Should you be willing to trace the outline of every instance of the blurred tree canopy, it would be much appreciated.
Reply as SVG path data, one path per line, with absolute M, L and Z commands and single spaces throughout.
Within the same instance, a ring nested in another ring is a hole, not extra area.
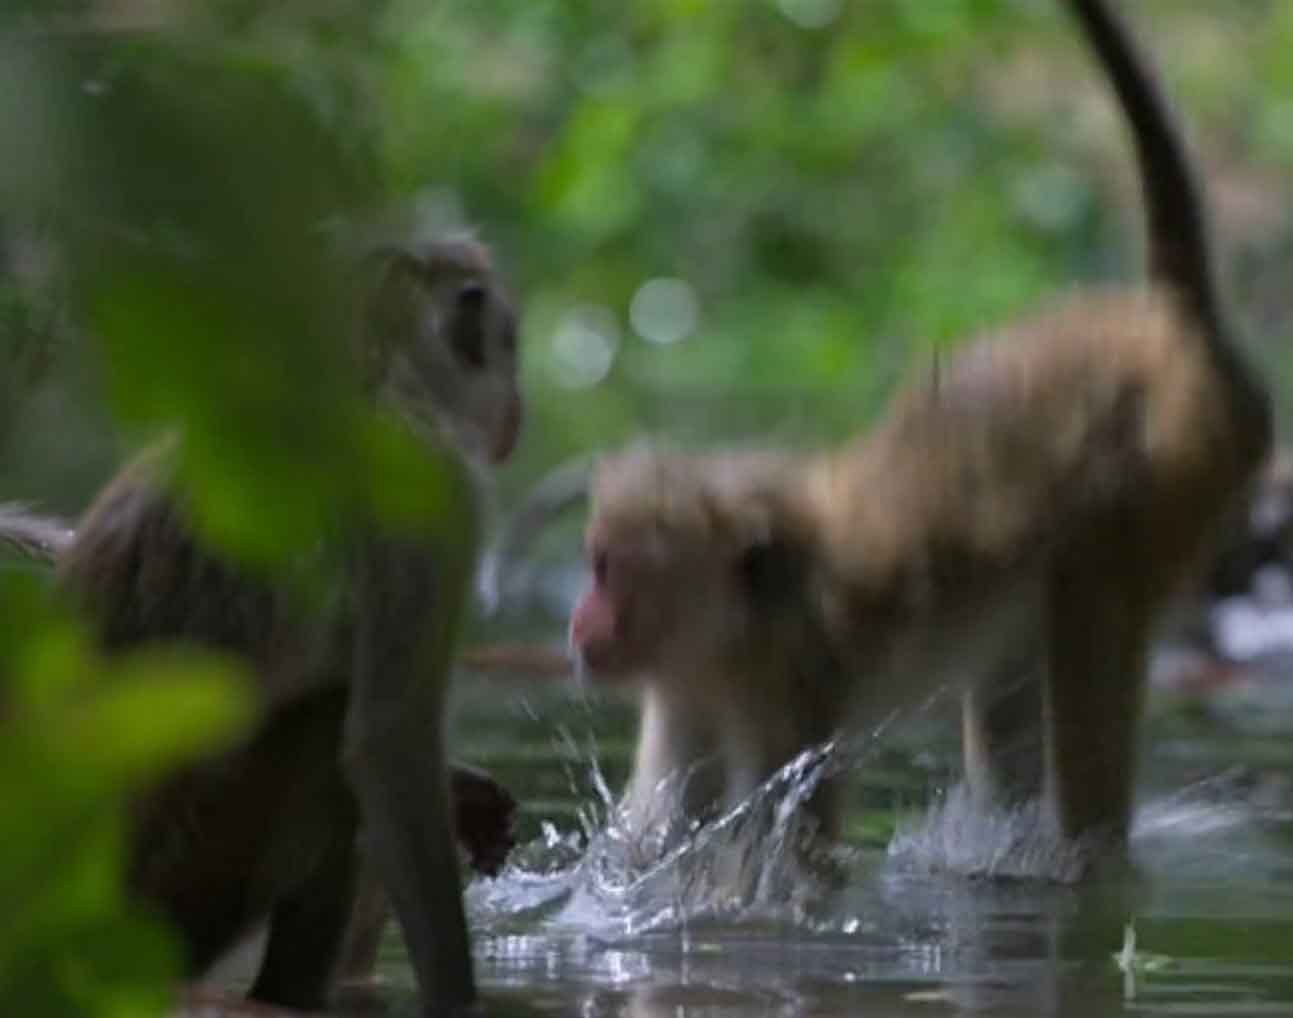
M 11 0 L 0 15 L 0 495 L 75 513 L 130 448 L 175 424 L 186 434 L 179 474 L 208 533 L 248 559 L 269 565 L 306 547 L 330 525 L 330 507 L 365 500 L 405 518 L 446 516 L 446 477 L 366 409 L 352 381 L 353 255 L 369 236 L 473 227 L 494 247 L 521 297 L 530 427 L 504 486 L 518 487 L 559 459 L 655 430 L 688 442 L 768 433 L 791 442 L 841 435 L 872 415 L 900 376 L 932 353 L 1077 281 L 1139 273 L 1139 209 L 1131 157 L 1108 93 L 1058 0 L 504 0 L 486 5 L 465 0 Z M 32 576 L 0 571 L 0 677 L 6 699 L 5 790 L 27 830 L 6 829 L 0 901 L 23 920 L 0 940 L 0 1009 L 8 1013 L 136 1014 L 170 964 L 165 952 L 128 948 L 154 935 L 128 917 L 114 881 L 122 797 L 162 766 L 234 732 L 248 712 L 218 661 L 98 662 L 73 623 L 50 609 Z M 1288 358 L 1274 356 L 1290 330 L 1293 257 L 1293 6 L 1280 0 L 1143 0 L 1130 12 L 1178 100 L 1206 169 L 1228 285 L 1273 376 L 1293 387 Z
M 548 2 L 257 3 L 252 0 L 120 0 L 49 5 L 31 0 L 9 14 L 11 49 L 27 53 L 34 37 L 78 36 L 75 59 L 101 62 L 80 74 L 64 66 L 63 97 L 41 91 L 42 103 L 78 107 L 131 162 L 112 162 L 84 148 L 74 168 L 42 145 L 56 172 L 17 158 L 7 177 L 33 175 L 64 204 L 69 176 L 79 188 L 113 187 L 125 203 L 198 202 L 226 229 L 230 258 L 263 259 L 250 284 L 275 293 L 310 248 L 282 259 L 271 224 L 314 217 L 319 228 L 397 217 L 405 230 L 474 226 L 498 251 L 524 301 L 527 386 L 535 412 L 513 477 L 525 480 L 565 453 L 620 441 L 646 427 L 692 441 L 773 431 L 793 439 L 841 434 L 874 411 L 901 374 L 935 348 L 1000 320 L 1074 281 L 1139 272 L 1139 213 L 1129 152 L 1108 95 L 1058 0 L 761 0 L 751 3 L 654 0 L 624 5 Z M 1286 51 L 1293 38 L 1293 11 L 1278 0 L 1202 4 L 1188 0 L 1147 0 L 1133 13 L 1137 29 L 1167 77 L 1207 169 L 1230 286 L 1259 344 L 1275 348 L 1290 319 L 1281 283 L 1289 259 L 1288 184 L 1293 152 Z M 53 340 L 68 329 L 67 251 L 50 242 L 47 203 L 8 202 L 0 318 L 10 409 L 23 397 L 29 407 L 0 461 L 16 477 L 15 493 L 74 508 L 120 453 L 95 396 L 114 391 L 111 419 L 139 420 L 138 395 L 100 384 L 83 354 Z M 144 66 L 167 105 L 143 117 L 134 148 L 110 119 Z M 214 371 L 210 413 L 251 400 L 217 358 L 191 357 L 195 377 Z M 273 101 L 297 103 L 294 126 L 264 131 Z M 270 452 L 289 477 L 308 467 L 287 447 Z M 264 375 L 265 394 L 300 368 L 290 362 Z M 301 313 L 327 317 L 330 288 L 315 288 L 318 305 Z M 5 92 L 32 117 L 31 87 Z M 183 387 L 152 398 L 184 405 L 193 393 Z M 282 519 L 306 509 L 285 494 Z M 285 321 L 263 329 L 312 327 Z M 48 392 L 31 383 L 44 370 Z
M 785 426 L 787 415 L 816 418 L 793 427 L 810 435 L 837 434 L 865 418 L 911 362 L 1074 281 L 1138 272 L 1139 217 L 1130 156 L 1104 84 L 1055 0 L 770 0 L 752 3 L 441 5 L 434 17 L 402 11 L 407 20 L 386 93 L 388 159 L 398 192 L 418 194 L 428 153 L 449 144 L 438 179 L 422 200 L 476 220 L 514 262 L 527 303 L 528 381 L 541 415 L 530 442 L 582 447 L 621 439 L 645 426 L 699 439 Z M 1263 2 L 1215 5 L 1162 1 L 1137 5 L 1136 22 L 1184 108 L 1216 185 L 1225 245 L 1265 255 L 1287 245 L 1286 194 L 1278 171 L 1290 154 L 1277 140 L 1282 53 L 1293 26 L 1286 4 Z M 1255 280 L 1246 276 L 1235 289 L 1242 301 Z

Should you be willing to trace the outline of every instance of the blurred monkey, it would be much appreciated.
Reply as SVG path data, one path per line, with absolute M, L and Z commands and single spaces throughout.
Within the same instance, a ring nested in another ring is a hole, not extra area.
M 56 563 L 59 587 L 90 614 L 106 650 L 176 640 L 238 654 L 253 666 L 262 696 L 262 719 L 241 745 L 170 776 L 134 805 L 127 880 L 133 893 L 158 907 L 180 932 L 192 971 L 199 974 L 261 921 L 270 923 L 267 945 L 251 997 L 303 1009 L 325 1005 L 356 896 L 362 860 L 375 868 L 359 911 L 379 934 L 388 892 L 401 924 L 427 1013 L 463 1014 L 476 997 L 453 838 L 451 783 L 478 866 L 495 869 L 510 843 L 511 797 L 482 775 L 461 769 L 447 774 L 442 730 L 453 641 L 468 590 L 475 547 L 474 504 L 451 540 L 390 531 L 357 514 L 337 514 L 344 536 L 340 586 L 323 611 L 307 610 L 282 589 L 202 545 L 168 479 L 169 446 L 164 444 L 125 469 L 100 493 L 75 530 L 10 509 L 0 515 L 0 544 Z M 507 458 L 521 427 L 515 315 L 483 247 L 473 241 L 447 239 L 419 245 L 382 247 L 372 258 L 376 282 L 365 299 L 357 349 L 367 394 L 426 441 L 436 457 L 450 453 L 468 490 L 471 462 Z
M 880 425 L 835 451 L 805 456 L 752 453 L 688 456 L 642 450 L 607 459 L 597 469 L 585 548 L 593 575 L 571 621 L 571 643 L 586 672 L 597 681 L 634 680 L 645 689 L 644 720 L 630 796 L 644 796 L 660 779 L 713 753 L 718 770 L 705 794 L 738 800 L 792 756 L 846 724 L 867 727 L 951 680 L 965 687 L 965 754 L 969 785 L 984 800 L 1041 796 L 1060 835 L 1092 846 L 1123 843 L 1129 825 L 1136 731 L 1152 625 L 1255 478 L 1272 440 L 1268 395 L 1241 359 L 1214 283 L 1203 206 L 1171 111 L 1120 21 L 1100 0 L 1069 1 L 1131 124 L 1149 216 L 1150 281 L 1145 285 L 1087 290 L 973 343 L 901 393 Z M 824 786 L 814 806 L 827 831 L 838 821 L 831 788 Z

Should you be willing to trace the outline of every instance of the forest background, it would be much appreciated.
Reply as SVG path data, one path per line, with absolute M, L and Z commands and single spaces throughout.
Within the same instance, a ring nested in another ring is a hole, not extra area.
M 646 0 L 622 5 L 560 0 L 439 1 L 15 0 L 0 16 L 0 496 L 73 516 L 133 449 L 177 421 L 189 438 L 182 472 L 211 534 L 240 553 L 272 563 L 298 549 L 322 526 L 318 505 L 365 484 L 400 502 L 403 454 L 354 412 L 337 347 L 344 317 L 326 250 L 375 228 L 415 234 L 470 227 L 494 248 L 523 305 L 524 380 L 531 412 L 518 454 L 497 480 L 502 505 L 559 461 L 651 432 L 685 444 L 762 437 L 792 445 L 839 438 L 874 416 L 899 380 L 965 338 L 1077 283 L 1141 273 L 1140 205 L 1131 154 L 1106 87 L 1057 0 Z M 140 659 L 109 669 L 42 599 L 40 570 L 0 570 L 0 671 L 11 700 L 0 756 L 0 789 L 14 819 L 0 842 L 0 900 L 12 921 L 0 935 L 0 1011 L 35 1014 L 73 1002 L 87 1015 L 154 1000 L 170 961 L 149 927 L 128 919 L 114 889 L 119 797 L 159 767 L 245 724 L 246 708 L 214 661 Z M 1132 12 L 1183 116 L 1207 179 L 1225 287 L 1285 411 L 1293 397 L 1293 287 L 1293 5 L 1279 0 L 1140 0 Z

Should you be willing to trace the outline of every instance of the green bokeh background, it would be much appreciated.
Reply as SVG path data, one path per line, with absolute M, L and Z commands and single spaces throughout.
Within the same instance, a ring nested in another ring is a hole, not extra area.
M 260 567 L 281 565 L 330 526 L 329 506 L 370 501 L 386 514 L 448 520 L 455 477 L 431 467 L 361 405 L 346 360 L 350 318 L 344 260 L 329 256 L 368 231 L 419 233 L 471 226 L 493 247 L 523 305 L 524 381 L 531 413 L 520 451 L 497 480 L 504 504 L 558 461 L 652 432 L 685 444 L 761 436 L 792 445 L 840 437 L 874 416 L 897 381 L 941 350 L 1074 284 L 1140 272 L 1139 204 L 1130 153 L 1106 89 L 1056 0 L 579 0 L 254 2 L 250 0 L 25 0 L 0 11 L 0 495 L 73 515 L 131 451 L 171 423 L 187 434 L 179 475 L 209 536 Z M 171 968 L 170 954 L 120 901 L 116 880 L 123 795 L 172 760 L 236 731 L 248 707 L 225 663 L 169 659 L 106 664 L 45 600 L 39 570 L 1 570 L 5 825 L 0 877 L 1 934 L 0 1012 L 135 1015 L 161 1006 L 155 987 Z M 1224 282 L 1284 408 L 1293 384 L 1286 348 L 1293 319 L 1293 5 L 1279 0 L 1141 0 L 1134 17 L 1184 114 L 1209 183 Z M 33 772 L 55 776 L 31 796 Z

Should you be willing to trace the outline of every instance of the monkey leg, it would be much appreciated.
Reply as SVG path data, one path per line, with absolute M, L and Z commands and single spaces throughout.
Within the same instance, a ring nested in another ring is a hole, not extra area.
M 131 896 L 156 907 L 178 936 L 183 948 L 186 972 L 190 975 L 201 975 L 231 948 L 249 926 L 249 911 L 238 883 L 210 853 L 189 854 L 181 871 L 170 867 L 166 874 L 142 873 L 134 866 L 127 882 Z M 143 851 L 151 855 L 152 846 L 147 844 Z
M 345 707 L 345 690 L 339 689 L 278 710 L 248 744 L 175 774 L 133 804 L 128 886 L 132 895 L 155 905 L 180 933 L 190 972 L 201 975 L 311 874 L 336 837 L 353 837 L 355 806 L 341 775 L 336 757 Z
M 482 770 L 456 763 L 450 768 L 451 788 L 459 842 L 467 851 L 472 869 L 490 877 L 498 873 L 514 845 L 513 822 L 517 804 L 510 792 Z M 381 941 L 390 912 L 389 902 L 375 868 L 368 862 L 361 866 L 354 908 L 338 971 L 338 979 L 357 984 L 371 981 L 375 975 Z
M 1072 555 L 1058 569 L 1049 594 L 1048 619 L 1050 646 L 1044 704 L 1047 734 L 1047 800 L 1062 835 L 1068 838 L 1095 836 L 1125 843 L 1130 821 L 1137 730 L 1146 664 L 1148 619 L 1143 598 L 1135 588 L 1134 558 L 1112 561 L 1112 555 L 1087 548 Z M 1119 542 L 1111 539 L 1104 548 L 1119 549 Z
M 258 766 L 246 769 L 244 783 L 274 782 L 261 821 L 267 833 L 257 858 L 252 859 L 243 880 L 270 898 L 264 905 L 269 914 L 269 932 L 264 958 L 249 996 L 265 1002 L 299 1008 L 324 1006 L 356 894 L 358 809 L 341 769 L 339 750 L 346 707 L 344 690 L 336 689 L 281 711 L 258 740 L 252 754 Z
M 180 936 L 188 973 L 201 974 L 223 955 L 244 931 L 254 911 L 242 876 L 262 849 L 263 838 L 257 801 L 248 799 L 241 804 L 251 817 L 224 806 L 237 798 L 241 783 L 236 778 L 225 780 L 201 765 L 176 774 L 132 802 L 129 859 L 126 884 L 131 897 L 155 907 Z
M 451 835 L 443 750 L 424 732 L 418 733 L 424 742 L 404 755 L 389 747 L 382 753 L 352 754 L 351 776 L 363 806 L 363 822 L 368 832 L 367 851 L 378 868 L 397 914 L 428 1014 L 454 1014 L 474 999 L 475 993 L 458 870 L 457 850 Z
M 355 903 L 358 862 L 355 840 L 356 826 L 352 806 L 349 817 L 336 824 L 334 834 L 310 876 L 274 907 L 270 919 L 268 940 L 262 964 L 249 996 L 258 1001 L 302 1009 L 319 1008 L 327 1003 L 331 982 Z
M 443 726 L 454 621 L 465 589 L 454 590 L 425 547 L 398 541 L 371 541 L 363 551 L 357 569 L 356 667 L 346 724 L 344 759 L 350 780 L 359 800 L 366 839 L 365 851 L 375 865 L 397 915 L 421 993 L 424 1013 L 447 1016 L 466 1013 L 476 995 L 453 833 Z
M 374 977 L 382 938 L 390 912 L 389 901 L 381 884 L 380 878 L 373 865 L 366 859 L 361 865 L 357 881 L 354 905 L 337 972 L 338 979 L 346 982 L 359 983 L 371 981 Z
M 964 763 L 967 783 L 976 801 L 984 805 L 991 803 L 1013 806 L 1037 798 L 1042 792 L 1044 765 L 1042 746 L 1043 688 L 1042 672 L 1045 660 L 1037 641 L 1030 641 L 966 691 L 963 697 L 962 722 Z

